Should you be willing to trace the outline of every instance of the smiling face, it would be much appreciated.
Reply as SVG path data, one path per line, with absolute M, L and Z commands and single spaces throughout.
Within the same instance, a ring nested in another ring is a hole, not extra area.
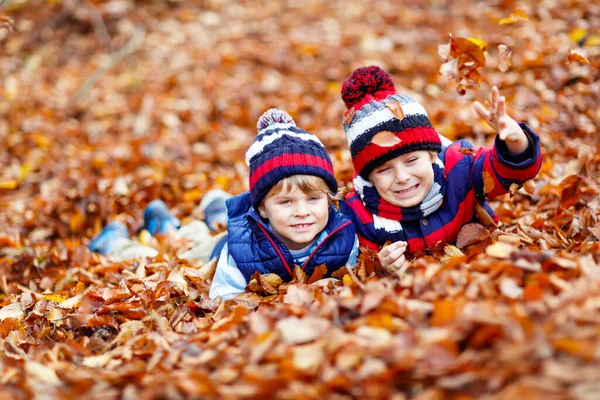
M 299 250 L 310 244 L 321 232 L 325 227 L 328 221 L 329 209 L 329 189 L 322 179 L 315 177 L 307 177 L 313 184 L 307 184 L 294 179 L 285 181 L 283 185 L 278 185 L 271 190 L 258 208 L 261 217 L 268 219 L 275 235 L 291 250 Z
M 432 186 L 434 177 L 432 165 L 435 161 L 436 157 L 435 153 L 427 151 L 414 151 L 394 158 L 375 168 L 369 176 L 371 182 L 375 187 L 381 197 L 389 203 L 396 206 L 404 208 L 413 207 L 421 203 L 429 191 Z

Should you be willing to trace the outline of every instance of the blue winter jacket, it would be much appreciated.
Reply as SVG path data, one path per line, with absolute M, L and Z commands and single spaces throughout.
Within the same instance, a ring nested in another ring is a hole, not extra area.
M 236 266 L 248 282 L 257 270 L 260 274 L 274 273 L 280 276 L 283 280 L 290 280 L 293 275 L 294 261 L 290 252 L 280 239 L 272 232 L 267 221 L 263 220 L 251 203 L 249 193 L 246 192 L 226 200 L 228 215 L 228 233 L 226 240 L 229 254 L 234 259 Z M 345 266 L 354 247 L 356 235 L 355 228 L 350 220 L 332 205 L 329 212 L 329 219 L 324 231 L 328 232 L 327 236 L 321 240 L 302 267 L 305 273 L 309 276 L 313 273 L 315 267 L 323 264 L 327 265 L 327 276 L 341 267 Z M 225 243 L 223 240 L 212 253 L 219 256 Z

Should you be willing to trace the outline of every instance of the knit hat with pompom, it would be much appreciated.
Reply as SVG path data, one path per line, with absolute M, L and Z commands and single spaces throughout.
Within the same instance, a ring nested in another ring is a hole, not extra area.
M 357 68 L 342 85 L 342 97 L 347 109 L 343 125 L 347 138 L 356 173 L 368 182 L 371 172 L 380 165 L 398 156 L 412 151 L 423 150 L 441 151 L 441 141 L 431 123 L 423 106 L 408 96 L 397 93 L 391 77 L 378 66 Z
M 265 112 L 259 119 L 257 123 L 258 135 L 246 153 L 246 163 L 250 169 L 249 178 L 250 197 L 254 206 L 258 206 L 270 189 L 282 179 L 297 174 L 318 176 L 324 180 L 333 193 L 337 193 L 337 181 L 333 173 L 332 163 L 324 146 L 316 136 L 297 127 L 294 121 L 288 113 L 280 109 L 272 108 Z

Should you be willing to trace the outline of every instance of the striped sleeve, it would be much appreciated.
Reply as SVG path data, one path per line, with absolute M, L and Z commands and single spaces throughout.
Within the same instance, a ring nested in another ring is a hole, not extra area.
M 515 183 L 521 185 L 528 180 L 534 178 L 540 170 L 542 161 L 541 148 L 539 136 L 524 123 L 519 123 L 529 141 L 527 149 L 518 154 L 513 154 L 508 151 L 505 143 L 496 136 L 493 148 L 481 148 L 475 153 L 471 173 L 477 200 L 481 200 L 486 196 L 492 198 L 508 193 L 511 184 Z

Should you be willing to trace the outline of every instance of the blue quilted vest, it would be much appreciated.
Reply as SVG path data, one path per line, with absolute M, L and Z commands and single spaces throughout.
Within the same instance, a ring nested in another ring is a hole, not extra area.
M 293 274 L 294 263 L 292 255 L 284 244 L 272 231 L 256 210 L 251 204 L 249 192 L 246 192 L 226 200 L 226 204 L 228 212 L 228 233 L 227 240 L 229 253 L 233 258 L 246 281 L 250 281 L 252 275 L 257 271 L 261 274 L 274 273 L 278 275 L 285 281 L 290 281 Z M 327 276 L 345 265 L 353 248 L 355 237 L 355 228 L 349 219 L 338 211 L 335 207 L 330 206 L 329 217 L 325 230 L 328 234 L 317 246 L 303 267 L 304 272 L 309 276 L 313 273 L 315 267 L 323 264 L 327 265 Z

